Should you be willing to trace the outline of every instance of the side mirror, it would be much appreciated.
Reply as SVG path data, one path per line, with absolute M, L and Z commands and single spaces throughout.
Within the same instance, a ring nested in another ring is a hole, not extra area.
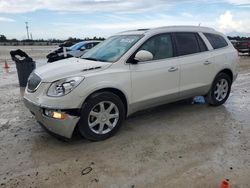
M 138 62 L 143 62 L 153 60 L 153 54 L 151 52 L 144 50 L 139 50 L 141 51 L 137 52 L 134 58 L 134 60 L 136 60 Z
M 86 49 L 84 46 L 80 48 L 80 51 L 85 51 Z

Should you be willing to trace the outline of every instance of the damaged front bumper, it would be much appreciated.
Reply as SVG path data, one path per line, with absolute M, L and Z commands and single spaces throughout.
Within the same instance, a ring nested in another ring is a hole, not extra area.
M 65 110 L 60 109 L 65 115 L 66 116 L 62 119 L 58 119 L 51 117 L 45 115 L 45 110 L 50 110 L 50 109 L 34 103 L 30 101 L 26 98 L 24 98 L 24 103 L 25 105 L 31 112 L 36 118 L 36 119 L 39 123 L 40 124 L 49 131 L 55 134 L 68 139 L 71 138 L 75 128 L 80 118 L 78 114 L 77 113 L 73 113 L 74 109 L 73 111 L 72 109 L 72 114 L 70 110 Z M 55 110 L 57 109 L 52 109 Z M 69 112 L 71 113 L 66 113 Z

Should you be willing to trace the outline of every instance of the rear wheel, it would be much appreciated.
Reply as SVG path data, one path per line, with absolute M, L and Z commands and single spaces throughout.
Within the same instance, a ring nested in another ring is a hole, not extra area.
M 120 127 L 125 117 L 125 111 L 124 106 L 120 98 L 116 95 L 112 93 L 108 92 L 103 92 L 101 93 L 97 93 L 92 95 L 83 106 L 82 113 L 80 120 L 78 124 L 78 129 L 81 135 L 87 139 L 94 141 L 98 141 L 106 139 L 110 137 L 116 133 Z
M 227 74 L 223 73 L 219 73 L 216 77 L 208 94 L 206 98 L 208 103 L 213 106 L 218 106 L 224 104 L 228 98 L 231 91 L 231 87 L 232 83 L 231 79 Z

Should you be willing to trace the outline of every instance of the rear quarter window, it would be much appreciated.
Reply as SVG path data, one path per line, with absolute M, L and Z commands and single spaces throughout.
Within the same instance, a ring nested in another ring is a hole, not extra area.
M 204 34 L 214 49 L 217 49 L 222 48 L 228 46 L 228 44 L 226 40 L 225 41 L 224 37 L 220 36 L 220 35 L 208 33 L 204 33 Z

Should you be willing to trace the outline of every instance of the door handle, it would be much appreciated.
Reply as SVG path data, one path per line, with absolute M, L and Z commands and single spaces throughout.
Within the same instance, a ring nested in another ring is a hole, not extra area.
M 178 70 L 178 68 L 176 67 L 172 67 L 167 70 L 170 72 L 174 72 Z
M 204 65 L 209 65 L 213 63 L 211 62 L 207 60 L 207 61 L 204 62 Z

